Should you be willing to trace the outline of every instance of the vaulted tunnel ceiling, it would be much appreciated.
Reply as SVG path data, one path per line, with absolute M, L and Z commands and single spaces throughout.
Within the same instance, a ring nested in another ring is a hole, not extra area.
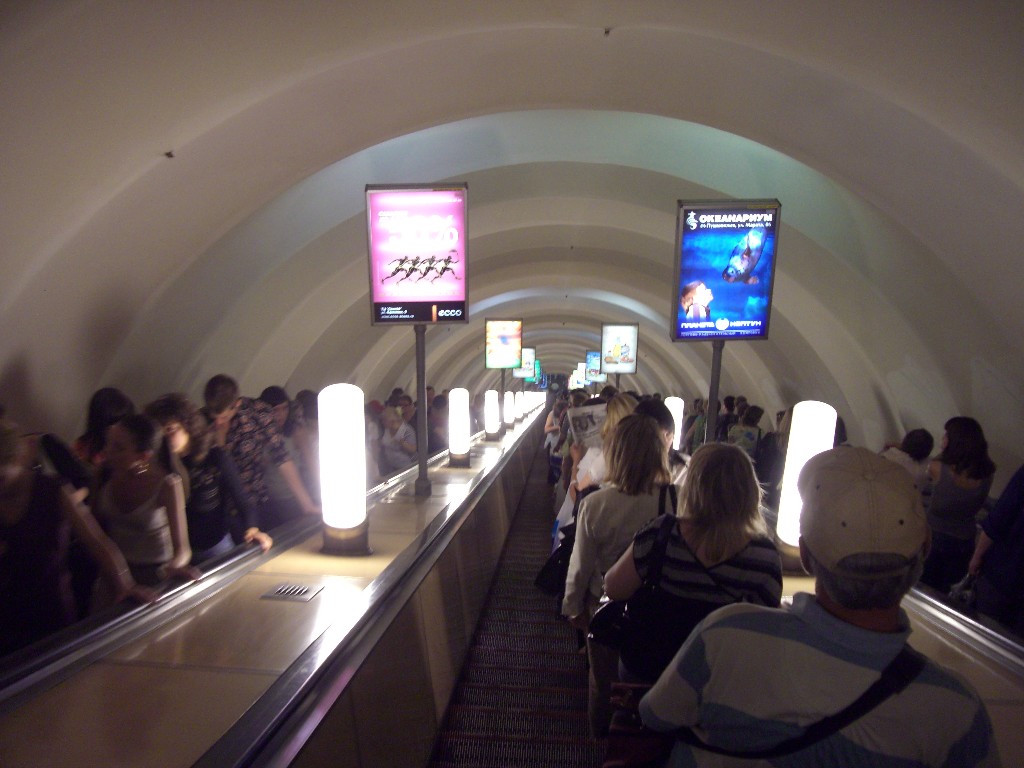
M 996 2 L 928 9 L 913 3 L 786 4 L 766 14 L 760 4 L 699 2 L 447 4 L 443 12 L 406 0 L 382 9 L 379 4 L 152 4 L 131 8 L 108 2 L 13 2 L 0 12 L 0 121 L 6 146 L 0 184 L 0 298 L 5 332 L 0 343 L 2 399 L 20 421 L 71 436 L 81 428 L 88 394 L 103 384 L 121 387 L 140 403 L 173 388 L 198 396 L 208 375 L 228 371 L 252 394 L 271 382 L 297 390 L 350 380 L 375 398 L 413 382 L 413 329 L 370 326 L 363 189 L 369 183 L 464 181 L 469 184 L 469 323 L 427 329 L 427 376 L 436 387 L 489 388 L 498 378 L 481 367 L 484 317 L 521 317 L 547 371 L 569 371 L 596 342 L 602 321 L 640 324 L 640 370 L 623 385 L 691 398 L 708 390 L 711 344 L 672 344 L 668 339 L 676 199 L 776 197 L 782 201 L 782 227 L 770 340 L 725 345 L 722 388 L 776 410 L 806 397 L 827 400 L 843 414 L 854 442 L 876 447 L 918 425 L 939 434 L 946 417 L 963 412 L 983 422 L 1004 478 L 1024 459 L 1017 435 L 1024 416 L 1024 304 L 1019 299 L 1016 244 L 1024 239 L 1024 159 L 1019 128 L 1024 117 L 1023 14 Z

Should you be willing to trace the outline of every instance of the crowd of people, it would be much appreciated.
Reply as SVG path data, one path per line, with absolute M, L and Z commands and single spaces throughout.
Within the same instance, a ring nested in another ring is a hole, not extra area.
M 128 598 L 153 602 L 164 582 L 199 578 L 201 565 L 241 544 L 270 549 L 274 529 L 306 514 L 319 514 L 316 393 L 302 392 L 293 399 L 279 386 L 268 387 L 256 398 L 243 396 L 234 378 L 220 374 L 207 381 L 201 406 L 181 393 L 166 393 L 139 408 L 124 392 L 110 386 L 96 391 L 88 403 L 85 432 L 70 442 L 56 435 L 28 433 L 6 414 L 0 417 L 0 626 L 0 655 L 11 653 L 115 602 Z
M 785 740 L 894 660 L 910 630 L 899 600 L 919 580 L 942 595 L 967 576 L 976 581 L 976 608 L 1018 634 L 1024 632 L 1024 470 L 1020 469 L 988 512 L 994 468 L 980 424 L 967 416 L 947 421 L 937 454 L 932 434 L 918 428 L 878 452 L 850 446 L 840 419 L 833 449 L 812 460 L 799 479 L 804 508 L 799 557 L 815 580 L 815 595 L 799 595 L 781 611 L 782 565 L 762 510 L 777 503 L 792 416 L 788 408 L 766 426 L 765 410 L 736 395 L 717 403 L 695 400 L 681 429 L 682 450 L 672 448 L 678 427 L 662 398 L 607 387 L 592 398 L 580 390 L 555 400 L 543 425 L 554 500 L 553 547 L 571 547 L 560 611 L 578 631 L 590 668 L 589 712 L 592 735 L 604 738 L 612 720 L 611 686 L 620 680 L 653 686 L 640 707 L 645 723 L 663 731 L 689 724 L 718 747 Z M 243 396 L 234 378 L 217 374 L 206 383 L 201 406 L 180 393 L 168 393 L 140 407 L 114 387 L 98 390 L 88 404 L 85 432 L 68 444 L 56 435 L 26 433 L 0 411 L 0 655 L 15 651 L 110 603 L 128 598 L 151 602 L 167 580 L 198 578 L 198 566 L 243 544 L 270 549 L 275 528 L 318 511 L 316 394 L 307 390 L 291 398 L 281 386 L 269 386 L 256 398 Z M 411 466 L 424 439 L 431 453 L 447 447 L 448 397 L 427 388 L 425 435 L 415 400 L 400 389 L 365 406 L 368 481 Z M 943 739 L 933 739 L 932 752 L 971 748 L 972 760 L 950 764 L 992 765 L 991 727 L 973 690 L 929 662 L 910 687 L 917 712 L 932 712 L 936 685 L 957 705 L 957 715 L 943 715 Z M 642 594 L 660 601 L 660 629 L 642 642 L 602 639 L 595 617 L 613 603 L 628 604 Z M 843 749 L 900 753 L 894 730 L 868 714 L 863 728 L 846 734 Z M 791 698 L 785 674 L 813 692 L 796 711 L 780 711 L 774 701 Z M 776 646 L 783 662 L 754 669 L 753 637 Z M 583 412 L 600 428 L 578 440 L 572 415 Z M 472 429 L 482 429 L 482 396 L 471 405 Z M 678 744 L 671 764 L 693 764 Z M 757 680 L 759 672 L 765 687 L 745 692 L 743 681 Z M 798 673 L 792 665 L 814 656 Z
M 155 600 L 163 583 L 200 577 L 199 566 L 244 544 L 269 550 L 274 530 L 305 515 L 319 515 L 318 395 L 309 389 L 292 396 L 281 386 L 268 386 L 256 397 L 243 396 L 234 378 L 220 373 L 206 383 L 201 404 L 178 392 L 166 393 L 140 406 L 118 388 L 104 387 L 93 394 L 86 409 L 84 432 L 72 441 L 53 434 L 29 433 L 0 410 L 0 626 L 0 656 L 11 653 L 111 604 L 129 598 L 144 602 Z M 396 388 L 383 404 L 375 399 L 366 404 L 367 481 L 373 483 L 414 463 L 420 439 L 416 405 L 411 396 Z M 431 453 L 447 448 L 448 414 L 447 393 L 437 394 L 428 386 L 427 445 Z M 473 402 L 475 428 L 482 426 L 482 397 Z
M 606 388 L 594 397 L 577 390 L 554 402 L 543 427 L 555 502 L 554 547 L 571 549 L 559 611 L 578 632 L 589 667 L 588 712 L 592 737 L 605 738 L 613 721 L 614 685 L 629 683 L 650 687 L 638 710 L 646 726 L 663 732 L 693 727 L 698 741 L 675 740 L 667 765 L 733 764 L 719 760 L 754 748 L 806 756 L 787 764 L 998 765 L 989 719 L 978 696 L 965 682 L 929 661 L 908 661 L 909 623 L 900 599 L 919 581 L 943 595 L 967 575 L 976 579 L 977 609 L 1019 634 L 1024 628 L 1024 468 L 1017 472 L 989 515 L 985 511 L 995 469 L 980 424 L 965 416 L 948 420 L 936 456 L 932 434 L 918 428 L 879 450 L 851 446 L 840 418 L 833 447 L 807 464 L 799 483 L 803 504 L 799 559 L 815 580 L 815 594 L 797 594 L 791 605 L 782 608 L 782 563 L 762 510 L 778 501 L 793 409 L 777 412 L 775 424 L 765 427 L 764 410 L 740 397 L 724 397 L 712 419 L 706 402 L 694 401 L 682 430 L 682 452 L 671 450 L 675 424 L 661 398 Z M 839 711 L 879 677 L 885 693 L 842 726 L 828 722 L 811 730 L 820 741 L 799 735 L 807 725 Z M 604 413 L 598 440 L 588 433 L 595 411 Z M 889 688 L 897 678 L 906 694 L 895 698 Z
M 364 408 L 367 457 L 367 481 L 372 484 L 387 476 L 407 468 L 417 461 L 420 442 L 419 407 L 413 397 L 397 386 L 384 402 L 375 399 L 368 402 Z M 432 385 L 425 386 L 426 399 L 426 444 L 429 455 L 448 449 L 449 411 L 448 390 L 438 394 Z M 483 399 L 482 394 L 471 403 L 471 429 L 475 432 L 483 428 Z

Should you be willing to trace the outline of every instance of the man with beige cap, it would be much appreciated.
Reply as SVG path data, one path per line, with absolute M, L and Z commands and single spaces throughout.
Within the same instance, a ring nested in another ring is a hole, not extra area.
M 804 568 L 815 577 L 815 595 L 797 593 L 792 605 L 778 610 L 740 603 L 719 609 L 698 625 L 656 684 L 640 702 L 640 714 L 647 727 L 663 731 L 692 727 L 691 741 L 709 749 L 677 741 L 667 764 L 673 766 L 976 766 L 1000 765 L 988 716 L 976 692 L 961 677 L 918 655 L 903 652 L 911 629 L 899 602 L 919 577 L 929 544 L 928 528 L 913 479 L 900 467 L 863 448 L 839 447 L 811 458 L 797 483 L 803 500 L 800 553 Z M 872 686 L 885 693 L 862 696 Z M 840 712 L 834 723 L 822 720 Z

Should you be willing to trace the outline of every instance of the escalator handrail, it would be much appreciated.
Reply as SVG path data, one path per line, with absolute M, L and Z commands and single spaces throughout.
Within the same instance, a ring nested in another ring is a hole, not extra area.
M 525 429 L 515 444 L 509 447 L 486 475 L 478 478 L 456 509 L 437 517 L 366 589 L 373 591 L 366 611 L 341 639 L 328 638 L 326 632 L 314 641 L 296 660 L 211 748 L 194 764 L 194 768 L 244 768 L 288 765 L 340 696 L 394 619 L 426 577 L 469 516 L 476 503 L 499 479 L 505 466 L 528 439 L 540 445 L 536 428 Z

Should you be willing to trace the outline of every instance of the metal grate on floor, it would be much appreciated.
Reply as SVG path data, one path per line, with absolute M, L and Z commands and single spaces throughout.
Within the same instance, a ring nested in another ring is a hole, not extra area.
M 323 588 L 323 586 L 314 587 L 298 584 L 282 584 L 261 595 L 261 599 L 269 599 L 302 602 L 308 602 L 314 598 Z

